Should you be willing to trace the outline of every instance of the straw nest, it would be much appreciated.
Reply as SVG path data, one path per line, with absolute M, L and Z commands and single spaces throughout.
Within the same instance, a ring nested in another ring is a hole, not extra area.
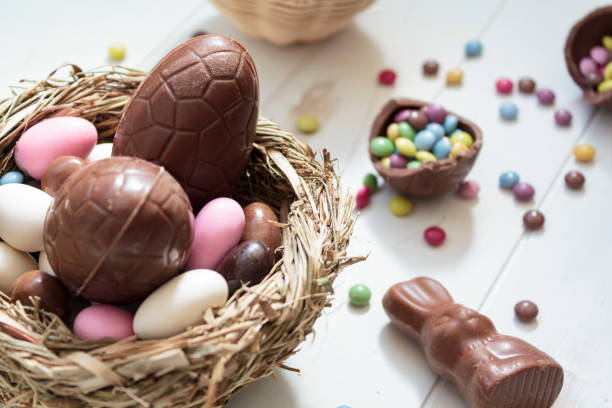
M 341 190 L 328 153 L 324 151 L 322 164 L 317 160 L 309 147 L 267 119 L 260 118 L 251 161 L 243 176 L 236 198 L 244 202 L 257 200 L 266 202 L 278 212 L 283 234 L 283 255 L 263 282 L 255 286 L 240 288 L 224 307 L 204 312 L 201 324 L 171 338 L 154 341 L 140 341 L 135 336 L 121 341 L 84 341 L 74 337 L 69 328 L 56 316 L 37 308 L 12 304 L 5 295 L 0 296 L 0 405 L 7 407 L 220 407 L 240 389 L 254 380 L 271 374 L 274 367 L 288 368 L 282 364 L 311 331 L 315 321 L 330 303 L 332 281 L 343 268 L 364 258 L 347 256 L 346 250 L 354 226 L 353 197 Z M 78 115 L 92 121 L 98 128 L 100 139 L 107 141 L 112 139 L 123 109 L 144 76 L 143 72 L 115 67 L 85 73 L 75 65 L 69 65 L 70 74 L 67 79 L 57 79 L 57 69 L 44 81 L 25 83 L 14 90 L 15 96 L 0 102 L 0 137 L 2 173 L 14 168 L 12 152 L 16 140 L 26 128 L 45 118 L 62 115 Z

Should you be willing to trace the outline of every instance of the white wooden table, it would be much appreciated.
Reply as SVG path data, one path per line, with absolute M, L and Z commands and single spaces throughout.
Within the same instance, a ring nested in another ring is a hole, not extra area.
M 565 367 L 565 385 L 555 407 L 607 407 L 612 405 L 612 303 L 609 297 L 612 290 L 612 210 L 612 113 L 581 105 L 580 92 L 567 73 L 562 53 L 565 36 L 573 22 L 604 1 L 471 0 L 467 1 L 379 0 L 342 33 L 322 43 L 279 48 L 239 33 L 208 2 L 148 0 L 86 2 L 74 0 L 60 2 L 24 1 L 3 3 L 0 30 L 2 63 L 0 69 L 2 89 L 22 78 L 40 78 L 66 60 L 90 68 L 104 64 L 109 43 L 125 43 L 129 55 L 123 64 L 146 69 L 198 29 L 230 35 L 243 43 L 254 57 L 261 78 L 262 112 L 291 131 L 299 113 L 314 112 L 323 123 L 318 134 L 305 138 L 316 150 L 326 147 L 338 158 L 345 185 L 356 191 L 365 172 L 373 170 L 367 155 L 367 133 L 377 111 L 391 96 L 407 96 L 440 103 L 480 124 L 486 140 L 481 154 L 469 177 L 482 185 L 477 201 L 463 201 L 452 194 L 432 200 L 416 200 L 412 215 L 398 220 L 387 210 L 387 203 L 394 193 L 385 187 L 361 215 L 353 242 L 352 251 L 373 251 L 368 261 L 347 270 L 336 282 L 336 302 L 316 324 L 316 333 L 286 365 L 301 368 L 301 374 L 277 370 L 275 378 L 264 379 L 246 388 L 228 405 L 233 408 L 304 407 L 334 407 L 344 404 L 354 407 L 466 407 L 452 385 L 438 379 L 428 367 L 419 347 L 389 325 L 380 303 L 382 295 L 391 284 L 425 274 L 444 282 L 456 300 L 490 315 L 500 331 L 523 338 L 554 356 Z M 557 96 L 555 108 L 539 106 L 534 96 L 499 97 L 494 90 L 494 81 L 502 75 L 515 79 L 526 74 L 534 77 L 539 85 L 552 88 Z M 535 201 L 522 205 L 507 192 L 499 190 L 496 177 L 503 171 L 513 169 L 536 188 Z M 347 305 L 347 289 L 356 282 L 366 283 L 374 293 L 368 309 L 356 310 Z M 536 324 L 520 324 L 513 316 L 513 303 L 525 298 L 535 301 L 541 309 Z M 544 230 L 525 234 L 520 217 L 530 207 L 538 208 L 547 216 Z M 589 142 L 598 149 L 594 164 L 577 164 L 570 151 L 577 142 Z M 429 225 L 440 225 L 449 235 L 443 247 L 432 249 L 423 242 L 422 232 Z M 519 121 L 510 124 L 500 121 L 497 110 L 500 103 L 510 98 L 520 107 Z M 587 180 L 583 191 L 576 192 L 566 189 L 562 176 L 570 169 L 582 170 Z M 463 86 L 451 89 L 444 86 L 443 73 L 457 65 L 466 72 Z M 422 60 L 431 57 L 440 61 L 442 74 L 436 79 L 424 79 L 420 72 Z M 552 118 L 556 106 L 569 108 L 575 117 L 571 128 L 559 129 Z M 399 71 L 397 83 L 389 88 L 376 85 L 376 74 L 386 66 Z M 465 60 L 463 44 L 474 37 L 484 43 L 483 57 Z

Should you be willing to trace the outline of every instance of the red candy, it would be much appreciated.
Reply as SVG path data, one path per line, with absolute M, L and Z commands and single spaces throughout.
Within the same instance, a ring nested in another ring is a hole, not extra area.
M 508 94 L 512 92 L 513 88 L 513 84 L 511 80 L 507 78 L 501 78 L 496 81 L 496 87 L 498 92 L 502 94 Z
M 389 69 L 385 69 L 380 72 L 378 78 L 379 82 L 384 85 L 389 85 L 387 86 L 393 85 L 396 79 L 397 75 L 395 71 Z
M 357 192 L 356 197 L 356 207 L 357 209 L 361 209 L 368 205 L 370 201 L 370 191 L 368 187 L 364 186 Z
M 446 238 L 446 234 L 444 230 L 437 226 L 433 226 L 428 228 L 424 232 L 424 237 L 428 244 L 432 246 L 438 246 L 442 244 Z

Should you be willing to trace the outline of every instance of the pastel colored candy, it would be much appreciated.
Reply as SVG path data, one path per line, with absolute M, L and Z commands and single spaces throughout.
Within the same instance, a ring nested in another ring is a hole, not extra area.
M 414 143 L 418 150 L 430 150 L 436 142 L 436 137 L 433 132 L 427 130 L 423 130 L 418 132 L 415 138 Z
M 597 72 L 597 64 L 592 58 L 588 57 L 585 57 L 579 61 L 579 68 L 582 74 L 586 76 L 587 75 L 594 72 Z
M 471 181 L 465 181 L 460 184 L 458 191 L 459 195 L 464 198 L 469 199 L 473 199 L 477 197 L 480 189 L 479 183 L 469 180 Z
M 19 251 L 3 242 L 0 242 L 0 290 L 6 294 L 8 294 L 14 282 L 24 273 L 33 270 L 38 269 L 37 265 L 33 257 L 26 253 Z
M 405 138 L 401 137 L 395 141 L 395 145 L 398 152 L 407 157 L 414 157 L 416 153 L 417 149 L 412 140 Z
M 39 254 L 38 269 L 43 271 L 53 276 L 57 276 L 56 275 L 50 265 L 48 259 L 47 255 L 45 251 L 41 251 Z
M 610 60 L 610 52 L 605 48 L 601 46 L 596 46 L 591 49 L 590 54 L 591 58 L 599 65 L 603 65 L 607 64 Z
M 374 155 L 380 158 L 388 156 L 393 152 L 394 148 L 393 143 L 389 138 L 385 137 L 376 137 L 372 139 L 370 145 L 370 149 Z
M 517 118 L 518 114 L 518 109 L 517 105 L 511 102 L 503 102 L 500 106 L 499 111 L 501 118 L 505 120 L 513 120 Z
M 391 168 L 405 168 L 408 163 L 408 161 L 405 157 L 398 153 L 394 153 L 389 156 Z
M 468 148 L 472 146 L 473 142 L 473 140 L 472 136 L 468 133 L 464 131 L 460 131 L 458 132 L 454 132 L 450 139 L 453 144 L 458 143 L 464 144 Z
M 445 119 L 443 124 L 444 128 L 446 134 L 450 134 L 454 131 L 455 131 L 458 125 L 458 117 L 454 115 L 447 115 Z
M 222 197 L 211 201 L 201 209 L 194 221 L 194 236 L 190 256 L 187 262 L 186 269 L 215 269 L 226 253 L 239 243 L 245 228 L 245 216 L 242 207 L 233 199 Z
M 423 108 L 423 112 L 424 112 L 429 122 L 435 122 L 440 124 L 444 123 L 446 115 L 446 111 L 441 105 L 435 104 L 431 104 L 433 105 L 428 105 Z
M 398 127 L 399 136 L 410 139 L 410 140 L 414 140 L 416 133 L 415 129 L 408 122 L 402 121 L 403 122 L 399 122 Z
M 20 169 L 26 172 L 35 179 L 40 180 L 49 164 L 58 157 L 68 155 L 86 158 L 92 150 L 97 140 L 97 132 L 95 126 L 87 120 L 77 117 L 57 117 L 42 121 L 25 131 L 17 142 L 15 149 L 15 160 Z
M 422 150 L 423 151 L 418 151 L 416 154 L 416 159 L 420 162 L 431 161 L 435 161 L 437 160 L 435 156 L 430 152 Z
M 24 178 L 22 173 L 18 171 L 12 171 L 5 173 L 0 179 L 0 185 L 16 183 L 22 183 Z
M 513 171 L 506 171 L 499 176 L 499 181 L 500 187 L 504 188 L 505 189 L 511 189 L 515 186 L 514 185 L 518 183 L 520 179 L 519 174 Z
M 106 338 L 110 338 L 119 340 L 130 336 L 134 334 L 133 327 L 133 316 L 127 311 L 116 306 L 101 304 L 97 304 L 83 309 L 75 318 L 73 329 L 75 335 L 80 338 L 86 340 L 92 340 Z
M 604 71 L 603 78 L 606 80 L 611 80 L 612 78 L 612 61 L 605 66 Z
M 102 143 L 94 146 L 92 150 L 87 157 L 87 161 L 91 162 L 109 158 L 112 156 L 113 143 Z
M 466 55 L 470 57 L 479 56 L 482 52 L 483 47 L 482 43 L 478 40 L 471 40 L 466 43 L 465 47 L 465 51 Z
M 430 123 L 426 126 L 426 130 L 430 131 L 435 135 L 436 139 L 436 141 L 439 141 L 445 134 L 445 130 L 444 128 L 441 124 L 433 122 L 435 123 Z
M 436 142 L 433 148 L 433 153 L 438 160 L 442 159 L 447 158 L 450 154 L 452 147 L 452 143 L 448 137 L 444 137 Z

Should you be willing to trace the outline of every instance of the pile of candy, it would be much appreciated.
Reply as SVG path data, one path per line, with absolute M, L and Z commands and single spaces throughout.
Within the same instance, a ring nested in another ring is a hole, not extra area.
M 581 59 L 579 63 L 579 67 L 580 71 L 591 85 L 597 88 L 598 93 L 603 93 L 612 90 L 612 36 L 608 35 L 602 38 L 602 42 L 603 46 L 600 45 L 592 47 L 588 56 Z

